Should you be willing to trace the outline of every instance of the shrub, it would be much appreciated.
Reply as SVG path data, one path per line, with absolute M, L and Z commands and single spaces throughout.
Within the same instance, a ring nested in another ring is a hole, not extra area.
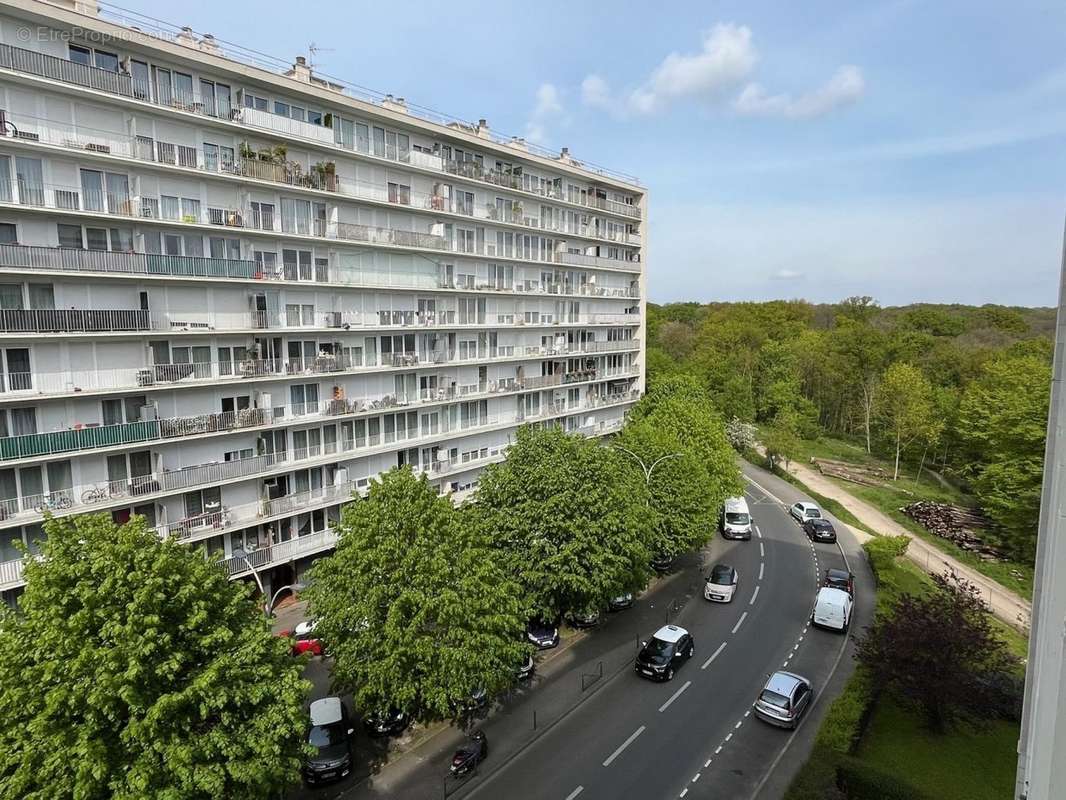
M 837 784 L 849 800 L 931 800 L 930 796 L 892 774 L 873 767 L 868 763 L 852 757 L 842 759 L 837 768 Z

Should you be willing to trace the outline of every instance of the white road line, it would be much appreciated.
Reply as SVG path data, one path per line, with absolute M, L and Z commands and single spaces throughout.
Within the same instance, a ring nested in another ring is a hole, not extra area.
M 746 718 L 750 716 L 751 710 L 749 709 L 746 711 L 745 712 L 744 717 Z
M 751 478 L 744 474 L 743 478 L 756 487 L 766 495 L 780 504 L 784 506 L 785 502 Z
M 735 730 L 740 728 L 742 724 L 742 720 L 741 720 L 737 722 L 734 729 Z
M 723 642 L 719 646 L 709 658 L 705 661 L 701 667 L 701 670 L 705 670 L 715 659 L 721 652 L 725 648 L 727 643 Z
M 583 790 L 583 786 L 579 786 L 571 792 L 564 800 L 572 800 L 582 793 Z
M 747 611 L 742 613 L 740 618 L 732 630 L 732 634 L 736 634 L 739 629 L 748 615 Z
M 760 562 L 759 573 L 758 577 L 760 581 L 761 580 L 762 580 L 764 576 L 764 572 L 765 564 L 764 562 Z
M 603 763 L 604 768 L 608 766 L 645 730 L 645 726 L 643 724 L 621 744 Z
M 691 684 L 691 681 L 687 681 L 658 709 L 660 713 L 666 710 Z
M 754 605 L 758 596 L 761 586 L 757 585 L 750 601 L 749 600 L 749 605 Z
M 720 745 L 716 748 L 715 752 L 715 756 L 716 755 L 720 754 L 721 750 L 723 749 L 721 745 Z
M 733 734 L 731 731 L 726 737 L 724 741 L 726 742 L 730 741 L 733 735 Z
M 765 555 L 765 551 L 763 542 L 759 542 L 760 550 L 760 557 L 764 557 Z
M 693 777 L 691 782 L 694 783 L 698 781 L 701 776 L 701 773 L 695 773 L 697 774 Z
M 687 794 L 688 792 L 688 788 L 686 787 L 687 788 L 683 789 L 679 796 L 680 798 L 684 798 Z
M 705 763 L 704 769 L 709 768 L 710 764 L 712 763 L 712 759 L 708 759 Z
M 760 529 L 756 524 L 755 528 L 758 538 L 762 538 L 762 534 Z

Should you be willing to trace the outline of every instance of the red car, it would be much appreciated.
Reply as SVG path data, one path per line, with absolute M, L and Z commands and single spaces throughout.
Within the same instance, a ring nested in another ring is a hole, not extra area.
M 282 631 L 278 636 L 286 636 L 292 640 L 291 652 L 295 657 L 307 652 L 313 656 L 321 656 L 323 652 L 322 642 L 314 635 L 315 621 L 300 622 L 293 631 Z

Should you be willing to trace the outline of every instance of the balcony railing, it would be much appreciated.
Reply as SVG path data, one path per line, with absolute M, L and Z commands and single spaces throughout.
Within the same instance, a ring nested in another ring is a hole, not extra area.
M 135 310 L 19 309 L 15 310 L 0 310 L 0 332 L 15 333 L 26 332 L 51 333 L 146 331 L 152 329 L 151 311 L 145 310 Z
M 332 528 L 300 536 L 295 536 L 287 541 L 276 543 L 247 552 L 244 558 L 229 557 L 218 562 L 231 578 L 254 569 L 260 569 L 283 563 L 287 563 L 306 556 L 335 546 L 339 537 L 337 531 Z
M 39 76 L 49 79 L 128 97 L 134 97 L 133 79 L 128 75 L 79 64 L 68 60 L 25 49 L 4 44 L 0 46 L 0 67 Z
M 243 260 L 88 250 L 70 248 L 0 244 L 0 266 L 32 270 L 180 276 L 186 277 L 235 278 L 251 279 L 257 275 L 255 262 Z

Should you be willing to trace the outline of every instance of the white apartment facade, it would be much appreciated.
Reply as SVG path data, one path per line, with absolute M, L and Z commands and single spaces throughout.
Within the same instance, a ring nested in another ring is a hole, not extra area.
M 425 472 L 441 492 L 459 495 L 475 486 L 480 468 L 499 459 L 521 423 L 552 423 L 593 436 L 614 432 L 644 387 L 646 192 L 636 181 L 491 135 L 483 119 L 477 126 L 427 120 L 397 97 L 359 97 L 313 74 L 302 58 L 282 75 L 226 56 L 208 34 L 161 35 L 113 23 L 91 3 L 0 2 L 0 589 L 9 603 L 23 585 L 19 542 L 35 550 L 45 510 L 58 515 L 104 510 L 120 521 L 141 513 L 160 531 L 223 561 L 233 578 L 259 577 L 270 588 L 298 581 L 312 559 L 333 547 L 340 505 L 382 471 L 403 463 Z

